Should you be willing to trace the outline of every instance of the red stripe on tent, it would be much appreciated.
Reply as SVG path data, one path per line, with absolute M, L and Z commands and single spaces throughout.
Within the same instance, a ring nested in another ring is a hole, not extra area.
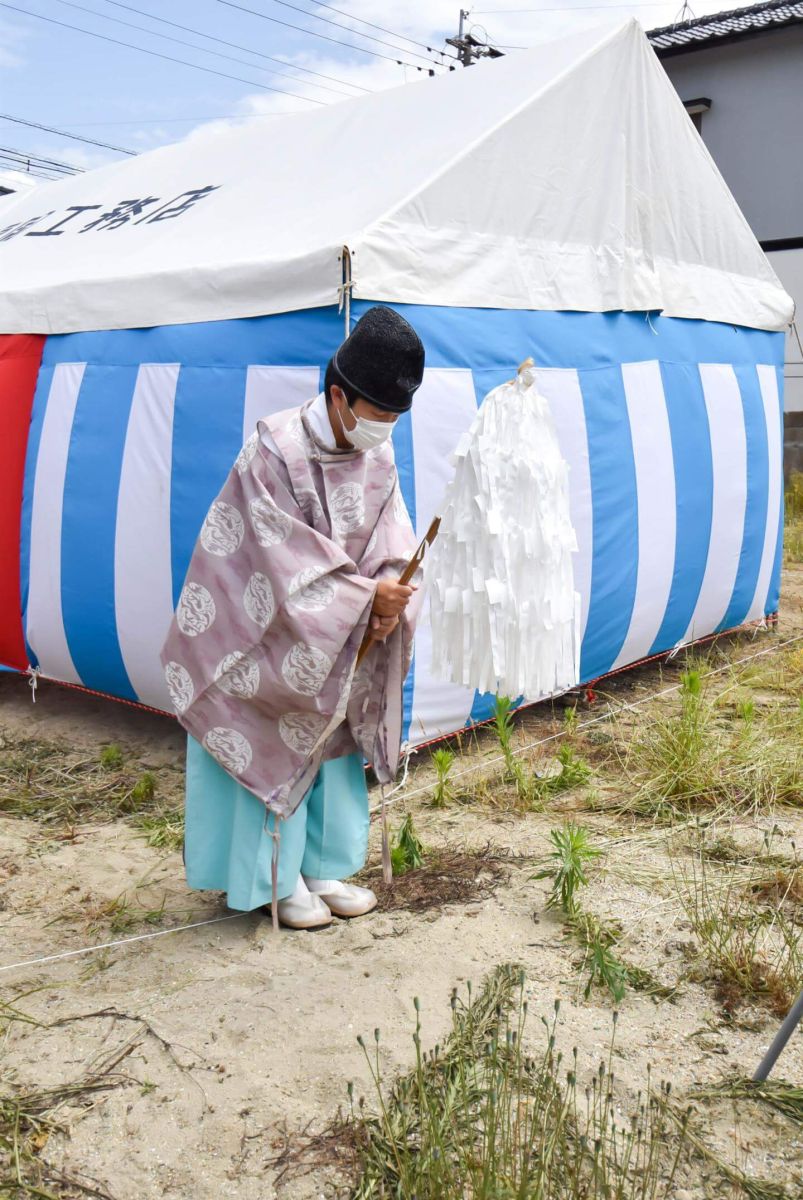
M 24 671 L 28 665 L 23 633 L 20 582 L 20 533 L 24 471 L 33 398 L 45 340 L 45 336 L 31 335 L 0 335 L 0 663 Z

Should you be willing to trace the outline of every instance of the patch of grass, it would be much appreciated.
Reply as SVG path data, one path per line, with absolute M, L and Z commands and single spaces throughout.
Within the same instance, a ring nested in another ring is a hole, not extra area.
M 654 1089 L 649 1077 L 628 1118 L 621 1119 L 609 1052 L 585 1089 L 578 1083 L 579 1057 L 576 1049 L 566 1062 L 556 1047 L 557 1001 L 553 1023 L 544 1025 L 542 1048 L 535 1058 L 525 1051 L 527 1015 L 523 977 L 515 967 L 499 967 L 476 996 L 469 990 L 466 1002 L 452 993 L 452 1028 L 444 1043 L 426 1052 L 422 1046 L 420 1008 L 416 1000 L 415 1068 L 392 1083 L 382 1077 L 379 1030 L 371 1043 L 359 1038 L 373 1080 L 376 1107 L 371 1113 L 349 1085 L 350 1122 L 355 1153 L 353 1200 L 383 1196 L 422 1200 L 498 1200 L 503 1197 L 537 1197 L 541 1200 L 666 1200 L 674 1194 L 676 1179 L 690 1152 L 683 1124 L 679 1130 L 671 1113 L 669 1085 Z
M 412 814 L 408 813 L 404 818 L 396 836 L 395 844 L 391 847 L 391 862 L 394 876 L 400 876 L 411 870 L 422 867 L 424 857 L 424 848 L 418 836 L 413 823 Z
M 721 863 L 736 863 L 742 865 L 749 865 L 755 861 L 757 855 L 754 849 L 741 845 L 729 834 L 718 835 L 710 838 L 703 837 L 698 829 L 692 846 L 702 855 L 714 862 Z
M 766 877 L 764 865 L 759 861 L 746 868 L 728 862 L 715 868 L 699 849 L 686 858 L 671 860 L 672 879 L 681 905 L 698 941 L 703 978 L 713 979 L 718 998 L 727 1014 L 733 1015 L 745 999 L 760 1003 L 778 1015 L 785 1015 L 797 992 L 803 972 L 803 932 L 781 903 L 758 903 L 754 889 Z
M 569 739 L 562 744 L 557 754 L 558 770 L 542 774 L 530 770 L 516 754 L 513 742 L 513 702 L 509 697 L 497 696 L 494 709 L 494 729 L 504 759 L 503 784 L 514 784 L 516 799 L 515 807 L 525 811 L 543 811 L 546 801 L 555 795 L 586 783 L 591 775 L 591 769 L 585 761 L 577 755 L 571 743 L 577 732 L 577 716 L 575 708 L 567 709 L 564 717 Z
M 119 746 L 105 747 L 99 757 L 71 750 L 60 743 L 23 738 L 0 729 L 0 813 L 6 816 L 33 819 L 45 824 L 73 825 L 80 820 L 102 821 L 122 817 L 140 823 L 144 818 L 161 816 L 177 826 L 182 822 L 183 764 L 162 768 L 158 774 L 139 770 L 136 763 L 122 760 Z
M 803 740 L 785 708 L 760 717 L 756 706 L 742 701 L 741 719 L 734 723 L 724 717 L 713 700 L 705 696 L 699 671 L 684 673 L 679 700 L 668 715 L 658 716 L 628 737 L 619 761 L 631 791 L 625 800 L 617 800 L 611 807 L 670 822 L 680 815 L 687 816 L 698 811 L 756 812 L 779 805 L 803 806 Z

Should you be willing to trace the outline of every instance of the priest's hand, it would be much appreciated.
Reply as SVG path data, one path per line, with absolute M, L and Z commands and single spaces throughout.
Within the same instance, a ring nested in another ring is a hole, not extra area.
M 416 588 L 411 585 L 402 584 L 394 580 L 382 580 L 377 585 L 371 614 L 382 618 L 389 617 L 399 617 L 406 607 Z
M 374 614 L 370 618 L 367 632 L 369 637 L 375 641 L 384 641 L 396 628 L 399 624 L 400 619 L 398 616 L 388 617 L 381 617 Z

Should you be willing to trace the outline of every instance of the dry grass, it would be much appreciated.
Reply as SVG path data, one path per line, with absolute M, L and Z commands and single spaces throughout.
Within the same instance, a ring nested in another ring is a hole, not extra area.
M 178 767 L 163 767 L 157 777 L 153 772 L 141 770 L 136 761 L 127 759 L 120 746 L 105 745 L 95 757 L 68 749 L 61 743 L 15 737 L 0 728 L 0 814 L 12 817 L 32 819 L 44 824 L 70 828 L 80 821 L 102 822 L 122 818 L 143 830 L 150 845 L 171 850 L 180 848 L 183 838 L 183 771 Z
M 377 895 L 379 912 L 401 911 L 421 912 L 439 909 L 449 904 L 463 904 L 481 901 L 491 896 L 508 877 L 512 855 L 489 844 L 479 850 L 433 849 L 428 851 L 422 865 L 395 877 L 388 886 L 378 877 L 379 867 L 363 872 L 357 879 L 372 887 Z
M 750 1001 L 761 1004 L 777 1015 L 784 1016 L 795 998 L 803 975 L 803 932 L 797 922 L 797 915 L 786 908 L 786 896 L 776 900 L 761 893 L 767 879 L 767 869 L 758 857 L 750 867 L 729 863 L 714 866 L 699 848 L 687 857 L 675 857 L 672 864 L 672 875 L 678 899 L 697 939 L 699 954 L 696 976 L 713 982 L 716 995 L 726 1014 L 732 1017 L 743 1003 Z
M 784 548 L 784 561 L 787 566 L 803 562 L 803 473 L 795 473 L 791 479 L 785 495 L 785 525 Z
M 743 701 L 736 718 L 723 707 L 721 694 L 706 689 L 704 676 L 695 669 L 685 673 L 680 693 L 667 710 L 633 730 L 619 730 L 619 765 L 628 793 L 622 798 L 620 787 L 608 807 L 669 822 L 699 811 L 756 813 L 780 806 L 803 807 L 803 716 L 798 703 L 787 696 L 793 681 L 786 679 L 783 699 L 768 711 L 760 713 Z
M 0 1091 L 0 1196 L 28 1198 L 39 1200 L 70 1200 L 93 1196 L 100 1200 L 114 1200 L 109 1192 L 97 1182 L 86 1177 L 61 1172 L 50 1163 L 44 1153 L 52 1136 L 68 1134 L 70 1116 L 95 1106 L 99 1095 L 130 1083 L 130 1077 L 118 1069 L 121 1062 L 136 1049 L 138 1042 L 131 1039 L 120 1049 L 116 1049 L 79 1079 L 46 1089 L 3 1087 Z
M 764 1104 L 785 1116 L 798 1125 L 803 1125 L 803 1086 L 795 1085 L 781 1079 L 771 1079 L 759 1082 L 736 1076 L 694 1091 L 693 1095 L 698 1098 L 724 1098 L 749 1100 Z

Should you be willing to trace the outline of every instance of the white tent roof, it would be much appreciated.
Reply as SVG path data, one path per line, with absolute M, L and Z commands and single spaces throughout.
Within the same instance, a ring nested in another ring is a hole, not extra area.
M 342 245 L 352 249 L 355 297 L 401 303 L 559 310 L 651 310 L 775 330 L 791 320 L 792 306 L 637 23 L 629 20 L 416 84 L 305 112 L 220 130 L 42 187 L 0 205 L 0 332 L 64 332 L 241 317 L 327 305 L 337 300 Z M 133 200 L 149 203 L 118 213 L 114 209 Z M 188 192 L 215 188 L 194 199 Z

